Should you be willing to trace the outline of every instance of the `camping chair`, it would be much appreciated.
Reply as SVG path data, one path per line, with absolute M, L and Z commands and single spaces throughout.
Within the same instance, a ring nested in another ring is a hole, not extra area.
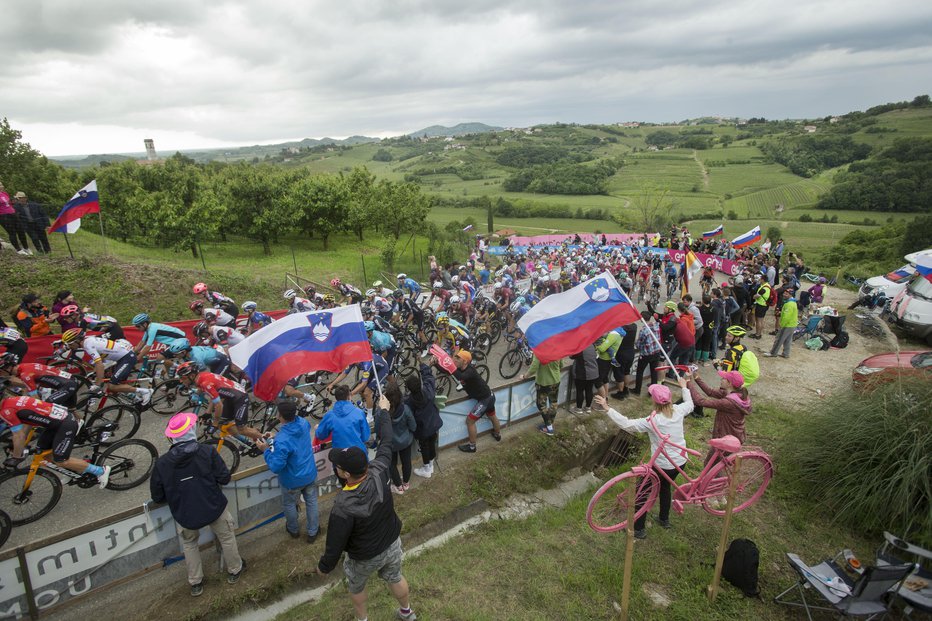
M 793 336 L 793 341 L 805 337 L 804 340 L 811 338 L 819 331 L 821 331 L 820 327 L 823 319 L 823 315 L 813 315 L 808 318 L 807 324 L 796 327 Z
M 831 559 L 813 567 L 809 567 L 802 562 L 798 555 L 786 553 L 790 564 L 799 577 L 799 581 L 773 599 L 777 603 L 805 608 L 808 620 L 812 621 L 811 610 L 820 610 L 832 612 L 842 616 L 866 616 L 868 620 L 884 615 L 888 609 L 884 599 L 888 592 L 904 579 L 914 568 L 913 564 L 879 567 L 867 567 L 855 582 Z M 806 589 L 817 594 L 832 607 L 818 606 L 809 603 L 806 598 Z M 794 589 L 799 591 L 800 602 L 782 599 Z
M 907 555 L 917 563 L 915 571 L 905 580 L 902 588 L 897 591 L 897 595 L 905 604 L 904 614 L 909 617 L 914 608 L 926 613 L 932 613 L 932 572 L 929 568 L 932 560 L 932 552 L 909 543 L 887 532 L 884 532 L 884 542 L 877 552 L 876 557 L 876 563 L 878 567 L 884 567 L 892 565 L 900 565 L 906 562 L 900 557 Z

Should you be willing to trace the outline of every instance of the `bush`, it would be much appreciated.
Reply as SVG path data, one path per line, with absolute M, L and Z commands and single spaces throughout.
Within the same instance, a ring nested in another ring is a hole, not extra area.
M 812 222 L 813 218 L 808 214 L 802 214 L 799 218 L 800 223 L 801 222 Z
M 391 235 L 387 236 L 383 247 L 380 253 L 381 262 L 384 268 L 389 271 L 393 271 L 396 257 L 396 240 Z
M 739 218 L 738 217 L 737 213 L 733 210 L 729 210 L 726 216 L 728 220 L 736 220 Z
M 868 394 L 843 393 L 825 400 L 802 416 L 787 436 L 782 450 L 785 475 L 794 477 L 808 497 L 817 498 L 840 522 L 873 535 L 887 530 L 927 548 L 932 544 L 932 478 L 930 474 L 932 461 L 932 383 L 924 379 L 889 383 Z

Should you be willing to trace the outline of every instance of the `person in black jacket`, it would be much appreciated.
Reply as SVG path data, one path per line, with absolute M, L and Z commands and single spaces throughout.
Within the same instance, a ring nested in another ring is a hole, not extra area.
M 367 619 L 367 603 L 366 584 L 369 576 L 376 572 L 388 585 L 390 590 L 399 603 L 397 618 L 406 621 L 415 621 L 417 617 L 410 608 L 408 583 L 401 573 L 402 549 L 400 537 L 401 522 L 394 509 L 388 471 L 391 464 L 393 431 L 391 419 L 387 412 L 389 405 L 388 399 L 382 395 L 377 403 L 381 411 L 376 418 L 381 424 L 378 435 L 380 442 L 374 459 L 367 463 L 366 453 L 356 446 L 336 450 L 336 454 L 331 456 L 337 475 L 346 479 L 346 485 L 338 492 L 329 516 L 325 552 L 318 562 L 317 573 L 328 574 L 335 568 L 344 551 L 346 555 L 343 566 L 349 592 L 357 619 Z
M 413 470 L 415 475 L 425 478 L 430 478 L 433 472 L 440 429 L 443 423 L 435 402 L 436 390 L 436 381 L 430 366 L 434 361 L 432 356 L 428 364 L 420 364 L 420 375 L 412 374 L 405 379 L 405 383 L 408 394 L 405 398 L 405 402 L 411 410 L 414 416 L 416 424 L 416 429 L 414 433 L 419 445 L 423 466 Z
M 214 446 L 198 444 L 196 437 L 197 416 L 192 413 L 178 413 L 170 419 L 164 434 L 172 441 L 171 449 L 157 459 L 150 481 L 151 499 L 158 503 L 167 502 L 181 538 L 192 597 L 203 594 L 203 572 L 198 541 L 200 528 L 208 526 L 220 543 L 228 574 L 227 583 L 235 584 L 246 567 L 246 562 L 240 557 L 235 536 L 233 519 L 227 507 L 227 500 L 220 487 L 230 482 L 231 475 Z

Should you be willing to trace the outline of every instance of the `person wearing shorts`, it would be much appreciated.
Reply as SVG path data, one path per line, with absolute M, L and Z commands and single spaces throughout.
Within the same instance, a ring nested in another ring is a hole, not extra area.
M 395 511 L 390 488 L 389 469 L 391 465 L 393 432 L 391 418 L 388 414 L 389 400 L 383 396 L 378 403 L 382 416 L 376 417 L 381 423 L 378 436 L 380 440 L 375 457 L 368 463 L 365 451 L 357 446 L 330 450 L 336 475 L 346 480 L 346 485 L 338 492 L 329 516 L 325 551 L 319 560 L 316 572 L 325 575 L 334 570 L 342 555 L 346 552 L 343 568 L 356 619 L 368 619 L 366 585 L 370 576 L 376 574 L 385 581 L 400 607 L 394 616 L 403 621 L 415 621 L 417 617 L 410 607 L 408 584 L 402 573 L 401 521 Z
M 74 416 L 63 406 L 45 402 L 27 396 L 6 398 L 0 404 L 0 421 L 10 425 L 13 439 L 13 455 L 4 461 L 4 466 L 8 468 L 16 468 L 24 461 L 23 455 L 27 436 L 26 425 L 42 429 L 36 444 L 40 451 L 52 450 L 53 461 L 58 465 L 79 474 L 88 474 L 96 477 L 101 488 L 107 487 L 111 466 L 98 466 L 77 458 L 72 458 L 71 454 L 78 428 L 78 423 Z
M 24 360 L 26 354 L 28 350 L 28 344 L 17 330 L 4 326 L 0 327 L 0 346 L 4 347 L 6 353 L 16 354 L 17 358 L 17 362 Z
M 501 441 L 501 427 L 495 411 L 495 396 L 485 381 L 471 364 L 472 357 L 469 351 L 461 350 L 453 357 L 456 368 L 453 374 L 463 387 L 468 397 L 476 401 L 467 416 L 466 421 L 469 442 L 458 445 L 459 450 L 469 453 L 476 453 L 477 430 L 476 424 L 483 416 L 487 416 L 492 424 L 492 438 L 497 441 Z
M 235 426 L 230 432 L 243 435 L 253 439 L 259 439 L 262 435 L 257 429 L 246 426 L 249 412 L 249 402 L 248 395 L 239 383 L 219 375 L 205 371 L 198 373 L 196 364 L 190 361 L 184 363 L 177 368 L 176 373 L 182 384 L 188 387 L 195 387 L 210 399 L 208 410 L 214 426 L 218 427 L 227 423 L 233 422 Z
M 76 397 L 79 387 L 78 383 L 71 374 L 63 370 L 40 364 L 30 363 L 24 363 L 16 364 L 16 355 L 7 353 L 0 357 L 0 377 L 8 376 L 11 383 L 26 391 L 29 396 L 38 397 L 40 387 L 50 392 L 42 400 L 71 409 L 76 408 Z
M 138 360 L 129 342 L 109 339 L 99 336 L 84 336 L 84 331 L 79 328 L 72 328 L 63 333 L 62 340 L 74 353 L 80 348 L 91 360 L 95 370 L 95 378 L 90 388 L 91 393 L 97 396 L 102 392 L 102 385 L 106 378 L 105 362 L 114 362 L 110 370 L 108 391 L 112 393 L 134 393 L 133 400 L 144 407 L 151 401 L 152 389 L 132 386 L 126 383 L 129 376 L 134 370 Z

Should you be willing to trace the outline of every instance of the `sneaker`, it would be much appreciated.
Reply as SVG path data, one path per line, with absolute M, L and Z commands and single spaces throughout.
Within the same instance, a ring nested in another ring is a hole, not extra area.
M 549 436 L 553 436 L 555 432 L 546 425 L 542 424 L 538 425 L 537 429 L 542 433 Z
M 152 389 L 142 388 L 140 393 L 137 393 L 139 403 L 144 407 L 150 404 L 153 391 Z
M 396 611 L 396 618 L 402 621 L 416 621 L 417 617 L 413 610 L 406 614 L 402 613 L 400 609 Z
M 591 414 L 592 411 L 591 407 L 586 407 L 584 411 L 585 414 Z
M 426 465 L 421 467 L 416 468 L 413 470 L 414 474 L 420 477 L 425 478 L 431 478 L 432 474 L 432 469 Z
M 583 414 L 584 410 L 580 407 L 571 407 L 569 411 L 573 414 Z
M 203 585 L 203 581 L 198 583 L 190 586 L 190 590 L 191 596 L 196 597 L 202 595 L 204 590 Z
M 111 466 L 107 465 L 108 466 L 103 466 L 103 473 L 97 477 L 100 489 L 104 489 L 108 485 L 110 473 L 111 473 Z
M 306 536 L 306 540 L 308 544 L 314 544 L 320 534 L 320 530 L 317 531 L 319 532 L 312 534 L 314 535 L 309 534 Z
M 659 519 L 657 523 L 661 527 L 665 529 L 669 529 L 672 528 L 671 524 L 669 520 L 665 520 Z
M 25 256 L 28 256 L 29 253 L 24 249 L 19 249 L 21 250 L 17 251 L 17 254 Z
M 393 494 L 402 495 L 404 494 L 404 490 L 400 487 L 396 486 L 393 483 L 390 487 L 391 491 Z
M 458 445 L 458 449 L 463 452 L 470 453 L 475 453 L 477 449 L 476 450 L 476 446 L 468 443 Z
M 769 352 L 762 352 L 762 355 L 765 357 L 774 357 L 774 354 Z
M 235 573 L 228 574 L 227 580 L 228 584 L 235 584 L 246 570 L 247 566 L 245 559 L 243 559 L 241 567 L 239 571 Z
M 789 359 L 789 355 L 781 354 L 780 353 L 780 357 L 787 359 Z
M 297 532 L 292 532 L 287 529 L 287 526 L 286 528 L 286 533 L 292 538 L 297 538 L 299 537 L 299 533 Z
M 400 493 L 404 493 L 410 489 L 410 484 L 408 483 L 402 483 L 402 485 L 398 488 L 400 489 Z
M 616 391 L 615 392 L 611 394 L 611 397 L 618 400 L 622 400 L 628 397 L 628 392 Z
M 500 433 L 493 431 L 492 430 L 491 435 L 494 440 L 498 442 L 501 441 L 502 437 Z
M 639 529 L 634 531 L 634 538 L 642 540 L 647 538 L 647 534 L 645 529 Z

